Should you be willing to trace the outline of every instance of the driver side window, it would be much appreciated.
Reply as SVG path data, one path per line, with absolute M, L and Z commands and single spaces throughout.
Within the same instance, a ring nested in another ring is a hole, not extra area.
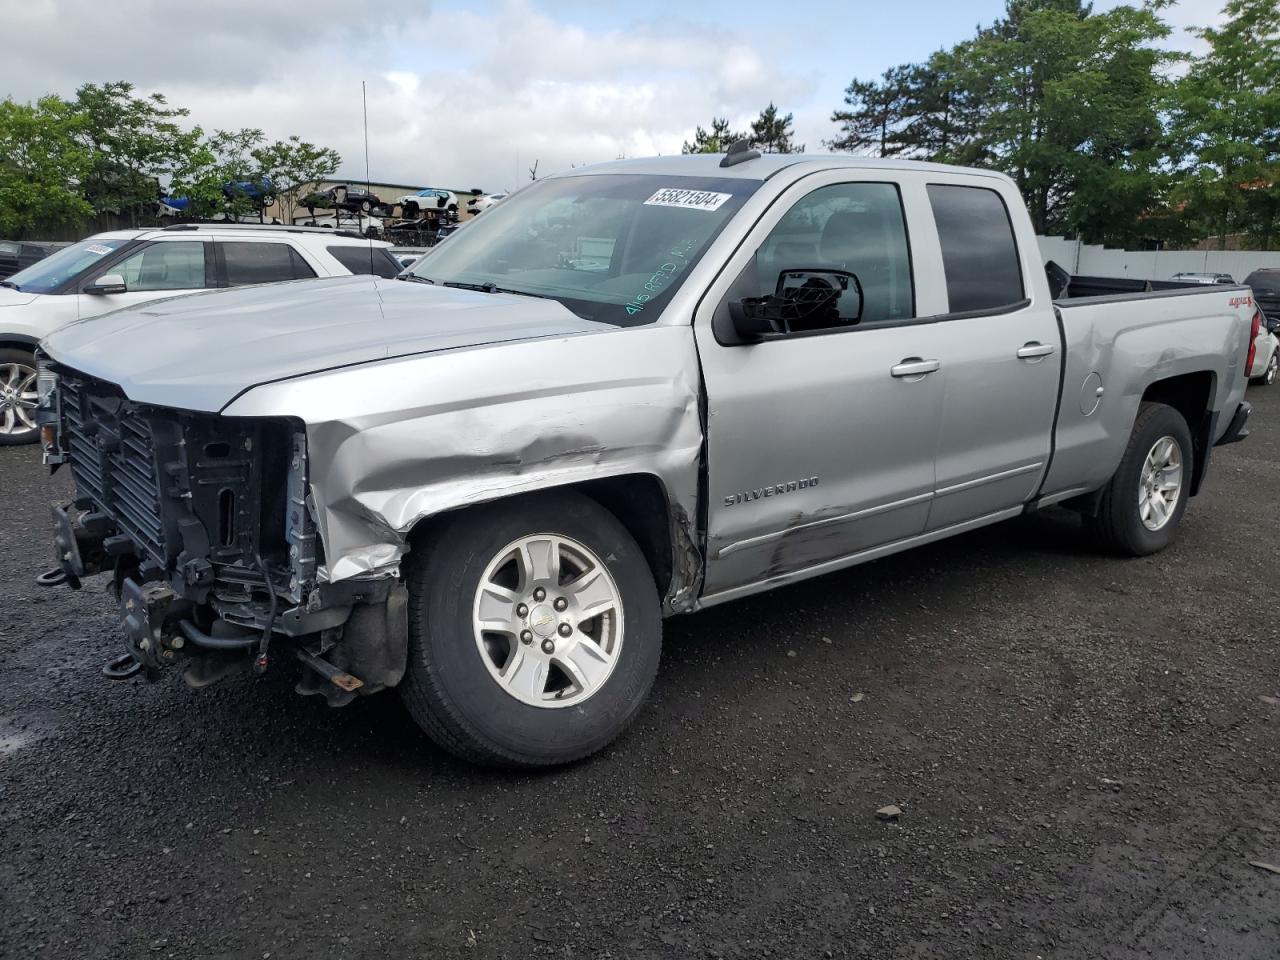
M 819 188 L 798 201 L 771 231 L 755 254 L 760 288 L 755 296 L 774 294 L 781 274 L 786 271 L 831 269 L 855 273 L 862 288 L 862 313 L 859 325 L 912 318 L 914 311 L 910 258 L 901 198 L 895 185 L 887 183 L 845 183 Z M 841 302 L 839 312 L 841 317 L 856 315 L 856 305 L 849 309 Z M 856 292 L 850 290 L 841 300 L 856 298 Z
M 200 241 L 166 241 L 153 243 L 105 272 L 123 276 L 128 292 L 200 289 L 206 287 L 204 243 Z

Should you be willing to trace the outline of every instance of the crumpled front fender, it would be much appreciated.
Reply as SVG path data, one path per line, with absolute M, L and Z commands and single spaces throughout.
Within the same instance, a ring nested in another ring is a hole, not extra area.
M 698 473 L 702 446 L 698 364 L 689 327 L 607 328 L 601 335 L 552 338 L 447 351 L 332 370 L 254 388 L 226 408 L 227 416 L 295 416 L 307 424 L 310 487 L 330 581 L 393 573 L 408 549 L 408 534 L 423 519 L 458 508 L 543 489 L 631 474 L 656 475 L 667 494 L 673 553 L 667 608 L 672 611 L 692 605 L 701 575 L 701 557 L 692 518 L 697 518 Z

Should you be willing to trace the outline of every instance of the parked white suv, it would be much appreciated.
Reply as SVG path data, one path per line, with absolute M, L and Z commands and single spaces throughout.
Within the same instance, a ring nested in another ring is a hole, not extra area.
M 298 279 L 372 273 L 393 278 L 403 267 L 389 252 L 389 244 L 322 228 L 280 227 L 222 224 L 181 224 L 159 229 L 113 231 L 73 244 L 0 281 L 0 445 L 33 442 L 38 434 L 33 415 L 37 402 L 34 348 L 41 339 L 68 323 L 148 301 L 208 290 Z

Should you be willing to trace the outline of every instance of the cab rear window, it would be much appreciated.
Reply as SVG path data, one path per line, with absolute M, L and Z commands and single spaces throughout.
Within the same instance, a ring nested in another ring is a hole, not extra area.
M 393 278 L 401 272 L 403 267 L 390 253 L 387 248 L 351 245 L 327 246 L 327 251 L 352 274 L 363 275 L 373 275 L 384 278 Z

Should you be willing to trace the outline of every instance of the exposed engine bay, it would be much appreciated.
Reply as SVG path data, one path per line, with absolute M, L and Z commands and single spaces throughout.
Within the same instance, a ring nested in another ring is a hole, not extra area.
M 54 409 L 43 413 L 46 458 L 55 470 L 67 464 L 75 481 L 75 501 L 53 509 L 58 567 L 42 580 L 78 587 L 82 577 L 110 571 L 123 622 L 127 654 L 109 667 L 107 675 L 125 677 L 141 672 L 153 680 L 162 667 L 181 664 L 186 681 L 198 687 L 247 668 L 265 672 L 271 661 L 273 641 L 284 641 L 309 668 L 300 691 L 322 693 L 335 705 L 398 683 L 403 672 L 407 637 L 405 590 L 393 577 L 324 582 L 323 552 L 307 490 L 306 434 L 302 423 L 283 418 L 237 418 L 153 406 L 128 400 L 116 386 L 58 367 Z

